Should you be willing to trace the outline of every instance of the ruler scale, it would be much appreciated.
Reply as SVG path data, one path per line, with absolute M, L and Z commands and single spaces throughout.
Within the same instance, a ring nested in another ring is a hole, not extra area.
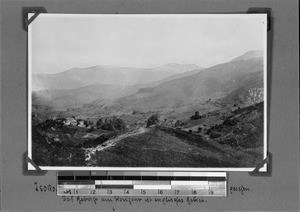
M 84 171 L 78 172 L 65 171 L 61 172 L 57 172 L 57 195 L 66 196 L 129 196 L 227 196 L 227 177 L 226 172 L 129 172 L 91 171 Z

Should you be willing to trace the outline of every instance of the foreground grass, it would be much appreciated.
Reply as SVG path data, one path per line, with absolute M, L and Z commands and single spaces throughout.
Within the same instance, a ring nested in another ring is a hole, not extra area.
M 117 144 L 104 150 L 95 152 L 91 159 L 92 163 L 92 166 L 109 167 L 244 167 L 246 166 L 253 167 L 255 162 L 254 158 L 250 154 L 227 147 L 229 151 L 224 151 L 226 149 L 222 144 L 223 150 L 222 150 L 218 144 L 209 144 L 205 141 L 200 140 L 192 140 L 184 137 L 179 138 L 176 136 L 158 129 L 159 128 L 153 128 L 145 133 L 120 140 Z M 245 160 L 240 160 L 242 156 Z M 248 160 L 250 163 L 246 164 Z

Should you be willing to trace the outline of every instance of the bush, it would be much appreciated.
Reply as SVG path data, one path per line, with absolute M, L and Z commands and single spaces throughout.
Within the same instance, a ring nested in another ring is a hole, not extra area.
M 112 127 L 112 128 L 117 130 L 122 131 L 126 130 L 126 126 L 125 122 L 121 119 L 120 118 L 117 118 L 113 119 L 111 123 Z
M 221 137 L 221 134 L 214 132 L 213 131 L 210 135 L 211 138 L 217 138 Z
M 147 121 L 146 127 L 148 127 L 159 123 L 159 115 L 157 114 L 155 114 L 151 116 Z
M 201 118 L 201 116 L 200 116 L 198 111 L 196 111 L 194 115 L 190 117 L 192 121 L 193 120 L 196 120 Z
M 42 130 L 46 130 L 52 127 L 62 128 L 64 124 L 63 119 L 57 119 L 55 120 L 51 119 L 47 119 L 45 122 L 38 124 L 37 128 L 38 127 L 42 129 Z
M 211 129 L 208 129 L 205 134 L 209 135 L 211 133 Z
M 124 121 L 122 119 L 118 118 L 114 118 L 110 119 L 105 119 L 103 122 L 103 119 L 99 119 L 96 124 L 98 128 L 103 129 L 101 130 L 116 131 L 125 131 L 126 129 L 126 125 Z
M 140 114 L 140 111 L 138 110 L 133 110 L 132 113 L 132 115 L 135 115 Z
M 99 127 L 103 124 L 104 124 L 104 122 L 102 118 L 101 118 L 96 122 L 96 126 Z
M 238 121 L 235 119 L 226 119 L 223 123 L 223 124 L 228 126 L 232 126 L 236 125 Z

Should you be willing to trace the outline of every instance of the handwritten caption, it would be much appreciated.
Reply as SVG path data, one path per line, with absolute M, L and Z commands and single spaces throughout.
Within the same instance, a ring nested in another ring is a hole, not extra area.
M 170 197 L 166 196 L 162 197 L 152 197 L 148 196 L 144 197 L 120 196 L 102 197 L 100 196 L 61 196 L 62 201 L 65 202 L 69 202 L 76 203 L 80 205 L 84 203 L 89 203 L 97 205 L 98 204 L 106 202 L 117 203 L 122 203 L 132 205 L 130 204 L 139 203 L 159 203 L 164 205 L 169 204 L 174 204 L 179 205 L 186 204 L 190 205 L 195 204 L 203 204 L 207 203 L 207 200 L 201 197 L 194 196 L 182 197 Z M 34 190 L 39 193 L 56 193 L 56 187 L 51 184 L 41 184 L 37 182 L 34 182 Z
M 65 202 L 72 202 L 77 203 L 80 205 L 84 203 L 92 203 L 96 205 L 99 203 L 104 202 L 119 203 L 126 203 L 130 205 L 136 203 L 160 203 L 164 205 L 169 204 L 174 204 L 178 205 L 185 204 L 187 203 L 188 205 L 197 204 L 203 204 L 208 202 L 204 198 L 198 197 L 145 197 L 124 197 L 120 196 L 106 197 L 100 197 L 78 196 L 62 196 L 62 200 Z

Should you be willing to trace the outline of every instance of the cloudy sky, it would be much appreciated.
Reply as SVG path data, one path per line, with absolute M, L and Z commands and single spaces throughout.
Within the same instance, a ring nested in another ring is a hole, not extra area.
M 29 52 L 33 73 L 58 73 L 76 67 L 87 67 L 101 65 L 151 68 L 171 63 L 194 64 L 204 67 L 209 67 L 221 63 L 226 62 L 251 50 L 263 50 L 265 46 L 265 16 L 256 14 L 230 15 L 73 15 L 51 14 L 41 14 L 29 25 Z

